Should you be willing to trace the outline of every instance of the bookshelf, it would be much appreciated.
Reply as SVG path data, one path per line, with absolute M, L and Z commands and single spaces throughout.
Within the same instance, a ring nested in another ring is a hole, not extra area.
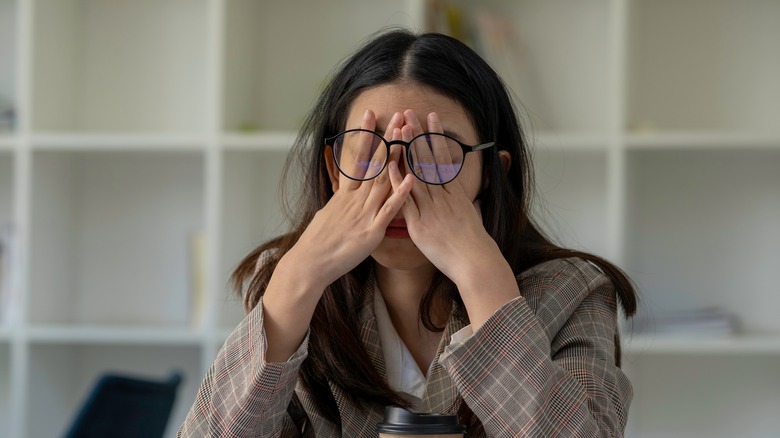
M 145 0 L 130 2 L 87 0 L 0 0 L 0 96 L 12 102 L 16 112 L 14 128 L 0 131 L 0 224 L 14 223 L 16 255 L 10 281 L 19 297 L 16 321 L 0 326 L 0 436 L 14 438 L 60 435 L 96 377 L 105 368 L 161 377 L 174 367 L 186 375 L 167 435 L 184 419 L 205 370 L 242 312 L 240 299 L 227 294 L 226 279 L 238 260 L 257 244 L 284 229 L 277 183 L 295 131 L 335 64 L 375 30 L 394 24 L 422 29 L 431 17 L 428 0 L 294 2 L 279 0 Z M 492 58 L 526 111 L 525 126 L 532 141 L 540 200 L 534 211 L 546 228 L 565 244 L 605 256 L 624 268 L 639 286 L 645 313 L 717 305 L 737 315 L 743 325 L 737 336 L 713 338 L 644 336 L 626 339 L 625 367 L 635 386 L 628 437 L 772 435 L 780 426 L 775 412 L 780 411 L 780 324 L 775 316 L 780 305 L 780 195 L 780 51 L 780 4 L 763 0 L 492 0 L 479 3 L 453 1 L 465 18 L 498 17 L 511 27 L 512 56 Z M 204 233 L 202 314 L 193 318 L 192 235 Z

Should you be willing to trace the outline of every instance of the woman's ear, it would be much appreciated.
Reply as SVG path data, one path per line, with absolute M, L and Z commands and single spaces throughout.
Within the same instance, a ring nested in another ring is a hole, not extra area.
M 504 172 L 508 172 L 511 167 L 511 155 L 508 151 L 504 150 L 500 150 L 498 153 L 502 168 L 504 169 Z M 489 184 L 489 179 L 487 175 L 483 175 L 482 190 L 486 189 Z
M 339 171 L 335 163 L 331 147 L 324 148 L 325 160 L 330 182 L 331 182 L 332 190 L 334 193 L 338 190 L 339 184 Z
M 511 155 L 509 151 L 503 150 L 498 151 L 500 161 L 505 172 L 509 171 L 511 167 Z

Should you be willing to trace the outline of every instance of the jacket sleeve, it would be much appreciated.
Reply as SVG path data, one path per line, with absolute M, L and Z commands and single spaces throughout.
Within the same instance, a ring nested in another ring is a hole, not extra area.
M 293 396 L 300 365 L 306 357 L 309 337 L 308 332 L 299 349 L 285 363 L 268 363 L 265 359 L 267 343 L 263 326 L 262 299 L 229 336 L 207 373 L 197 393 L 196 399 L 176 437 L 293 437 L 299 434 L 287 410 Z
M 533 276 L 520 282 L 521 296 L 504 305 L 475 333 L 460 343 L 455 343 L 447 347 L 440 358 L 466 403 L 480 420 L 488 436 L 520 436 L 617 437 L 623 436 L 632 394 L 631 384 L 615 362 L 615 336 L 617 332 L 616 298 L 611 282 L 595 269 L 581 262 L 577 265 L 556 263 L 557 271 Z

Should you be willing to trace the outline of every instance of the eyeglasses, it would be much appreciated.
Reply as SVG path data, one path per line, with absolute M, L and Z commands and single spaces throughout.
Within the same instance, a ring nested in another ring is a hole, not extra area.
M 349 179 L 360 181 L 370 180 L 378 176 L 386 166 L 391 146 L 396 144 L 405 146 L 408 167 L 418 179 L 428 184 L 441 185 L 448 183 L 455 179 L 462 168 L 466 154 L 489 148 L 495 145 L 494 141 L 473 146 L 467 145 L 446 134 L 438 133 L 422 133 L 408 142 L 398 140 L 388 141 L 376 132 L 362 129 L 351 129 L 325 139 L 325 145 L 332 147 L 336 165 L 341 173 Z

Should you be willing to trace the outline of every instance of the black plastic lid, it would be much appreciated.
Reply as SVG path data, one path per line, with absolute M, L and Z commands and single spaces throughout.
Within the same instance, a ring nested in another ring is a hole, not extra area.
M 383 422 L 378 424 L 377 428 L 377 432 L 391 434 L 464 434 L 466 430 L 465 426 L 459 424 L 457 416 L 425 413 L 413 413 L 399 407 L 391 406 L 387 406 L 385 410 Z

